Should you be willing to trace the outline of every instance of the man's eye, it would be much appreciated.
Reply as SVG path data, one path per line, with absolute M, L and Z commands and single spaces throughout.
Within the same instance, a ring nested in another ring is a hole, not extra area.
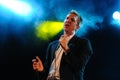
M 68 18 L 69 17 L 65 18 L 68 19 Z
M 70 20 L 74 22 L 76 20 L 72 19 Z

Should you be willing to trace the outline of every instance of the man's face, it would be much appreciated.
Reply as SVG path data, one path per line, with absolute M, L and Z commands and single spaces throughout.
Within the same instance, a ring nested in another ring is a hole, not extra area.
M 77 25 L 78 19 L 78 17 L 74 14 L 68 14 L 64 22 L 64 31 L 70 33 L 71 33 L 78 29 L 80 27 Z

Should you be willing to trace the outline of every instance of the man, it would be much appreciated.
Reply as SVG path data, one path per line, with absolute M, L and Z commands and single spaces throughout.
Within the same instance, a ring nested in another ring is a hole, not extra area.
M 32 60 L 33 64 L 33 69 L 39 72 L 40 72 L 40 80 L 83 80 L 84 73 L 85 67 L 92 53 L 92 50 L 90 42 L 86 39 L 84 39 L 77 37 L 75 33 L 76 31 L 80 26 L 78 26 L 82 23 L 82 19 L 75 10 L 72 10 L 67 16 L 64 22 L 64 34 L 61 36 L 59 40 L 54 41 L 49 44 L 46 55 L 46 59 L 44 65 L 38 56 L 35 57 L 37 58 Z

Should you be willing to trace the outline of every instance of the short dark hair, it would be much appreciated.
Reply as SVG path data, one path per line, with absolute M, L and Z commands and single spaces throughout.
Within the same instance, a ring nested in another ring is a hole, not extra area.
M 74 14 L 78 17 L 78 21 L 77 25 L 81 24 L 83 20 L 82 19 L 82 18 L 76 10 L 72 10 L 68 13 L 70 14 Z

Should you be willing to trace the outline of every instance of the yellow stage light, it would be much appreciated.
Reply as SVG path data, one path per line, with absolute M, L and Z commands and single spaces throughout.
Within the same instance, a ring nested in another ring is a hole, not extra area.
M 59 33 L 63 28 L 63 22 L 47 21 L 41 23 L 37 26 L 36 27 L 36 36 L 41 39 L 46 40 L 47 40 L 47 41 L 51 39 Z

